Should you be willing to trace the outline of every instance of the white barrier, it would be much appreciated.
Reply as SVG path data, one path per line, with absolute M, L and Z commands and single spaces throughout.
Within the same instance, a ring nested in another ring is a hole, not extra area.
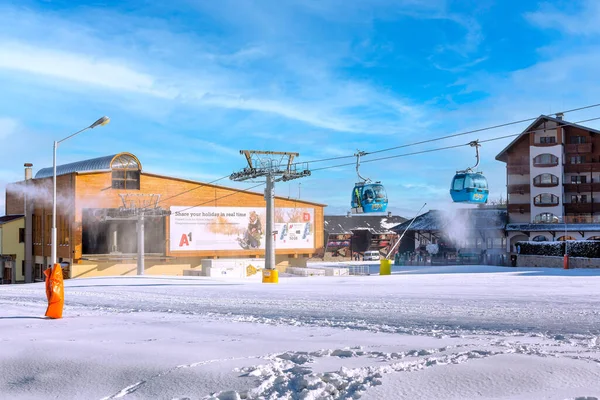
M 325 267 L 321 268 L 325 271 L 325 276 L 350 276 L 349 269 L 347 268 L 327 267 Z
M 303 276 L 325 276 L 325 270 L 323 269 L 310 268 L 300 267 L 286 267 L 286 272 L 294 275 Z
M 207 277 L 224 278 L 253 278 L 262 276 L 260 271 L 264 268 L 265 263 L 264 259 L 203 259 L 201 264 L 202 268 L 202 274 Z

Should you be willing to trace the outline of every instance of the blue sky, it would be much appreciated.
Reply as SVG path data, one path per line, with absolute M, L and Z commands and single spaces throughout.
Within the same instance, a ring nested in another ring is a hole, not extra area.
M 205 181 L 216 179 L 246 166 L 239 149 L 251 149 L 300 152 L 299 161 L 349 155 L 359 149 L 367 152 L 598 102 L 600 53 L 600 3 L 594 0 L 541 2 L 531 1 L 445 0 L 308 0 L 134 1 L 17 0 L 0 3 L 0 136 L 3 157 L 0 166 L 0 186 L 21 179 L 23 162 L 34 162 L 34 172 L 52 163 L 52 143 L 108 114 L 112 120 L 108 126 L 89 131 L 60 145 L 58 164 L 125 151 L 138 155 L 146 171 Z M 364 164 L 360 172 L 387 185 L 390 211 L 411 217 L 426 200 L 428 208 L 453 208 L 447 189 L 456 170 L 473 164 L 473 149 L 463 148 Z M 343 213 L 349 209 L 349 195 L 357 176 L 351 166 L 315 172 L 311 177 L 277 185 L 277 195 L 297 197 L 301 182 L 301 198 L 328 204 L 327 213 Z M 489 179 L 491 200 L 505 195 L 505 165 L 493 159 L 511 140 L 507 139 L 483 145 L 481 168 Z M 520 132 L 527 124 L 380 154 L 387 156 Z M 566 115 L 571 122 L 600 116 L 600 108 Z M 224 181 L 220 183 L 241 188 L 252 184 Z M 311 164 L 315 169 L 329 164 Z

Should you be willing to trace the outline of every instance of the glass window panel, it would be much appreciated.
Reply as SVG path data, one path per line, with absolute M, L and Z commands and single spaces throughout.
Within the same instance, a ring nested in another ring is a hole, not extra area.
M 454 180 L 453 190 L 459 190 L 457 191 L 463 190 L 464 186 L 464 178 L 458 178 Z

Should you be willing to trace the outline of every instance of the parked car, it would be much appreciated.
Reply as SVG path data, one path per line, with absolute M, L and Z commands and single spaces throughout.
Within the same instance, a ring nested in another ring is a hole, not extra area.
M 369 261 L 380 260 L 380 255 L 379 251 L 365 251 L 363 258 L 364 261 Z

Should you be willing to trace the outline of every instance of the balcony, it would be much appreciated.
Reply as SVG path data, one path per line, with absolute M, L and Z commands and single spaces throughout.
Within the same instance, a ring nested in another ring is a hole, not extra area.
M 591 153 L 592 151 L 592 143 L 582 143 L 580 144 L 567 144 L 565 148 L 565 152 L 568 154 L 572 154 Z
M 595 182 L 593 183 L 566 184 L 564 186 L 564 192 L 583 193 L 600 192 L 600 182 Z
M 510 203 L 509 205 L 508 203 L 507 209 L 509 213 L 530 213 L 531 209 L 531 205 L 529 203 L 523 204 L 514 204 Z
M 565 223 L 586 223 L 584 224 L 600 223 L 600 215 L 580 215 L 576 216 L 567 216 L 563 217 Z
M 530 193 L 530 185 L 528 184 L 512 184 L 507 186 L 508 195 L 509 194 L 523 194 Z
M 519 165 L 524 165 L 529 166 L 529 158 L 526 156 L 521 156 L 509 155 L 508 157 L 507 164 L 512 166 Z
M 553 167 L 559 165 L 558 160 L 552 162 L 546 163 L 538 162 L 537 164 L 534 158 L 534 161 L 533 166 L 536 167 L 540 168 Z
M 595 162 L 591 163 L 587 163 L 571 164 L 569 163 L 564 165 L 564 171 L 568 173 L 570 172 L 573 173 L 597 172 L 600 172 L 600 162 Z
M 511 165 L 507 166 L 507 173 L 509 174 L 522 175 L 529 175 L 530 171 L 529 165 Z
M 539 147 L 547 147 L 556 146 L 560 144 L 555 142 L 553 143 L 542 143 L 536 142 L 532 144 L 534 145 L 532 146 Z
M 564 203 L 565 213 L 593 213 L 594 203 Z
M 555 187 L 559 185 L 557 180 L 555 183 L 535 183 L 535 179 L 533 185 L 536 187 Z
M 534 203 L 534 206 L 537 207 L 554 207 L 559 205 L 560 203 L 558 200 L 557 201 L 545 203 Z

